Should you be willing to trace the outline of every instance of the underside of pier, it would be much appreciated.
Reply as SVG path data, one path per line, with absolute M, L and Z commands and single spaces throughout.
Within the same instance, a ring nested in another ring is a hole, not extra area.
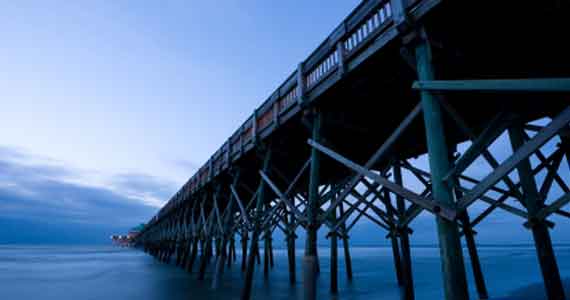
M 236 262 L 236 247 L 242 247 L 241 266 L 246 275 L 241 299 L 250 299 L 255 259 L 263 259 L 265 275 L 272 266 L 272 232 L 283 231 L 287 242 L 291 283 L 295 285 L 295 232 L 306 231 L 305 251 L 302 263 L 305 299 L 314 299 L 319 266 L 316 245 L 317 234 L 329 235 L 331 243 L 331 293 L 338 293 L 337 242 L 342 242 L 349 280 L 352 276 L 348 235 L 355 224 L 364 217 L 379 226 L 379 234 L 388 235 L 393 248 L 396 277 L 406 299 L 414 299 L 409 230 L 419 213 L 428 212 L 436 220 L 443 271 L 443 287 L 446 299 L 468 299 L 464 258 L 470 260 L 479 298 L 489 298 L 480 264 L 473 229 L 494 211 L 501 210 L 519 217 L 532 235 L 549 299 L 565 299 L 549 231 L 554 224 L 548 219 L 553 214 L 568 218 L 567 206 L 570 199 L 568 178 L 570 163 L 570 44 L 566 42 L 570 25 L 570 2 L 561 0 L 521 1 L 366 0 L 362 2 L 338 27 L 252 115 L 146 226 L 137 239 L 137 245 L 164 262 L 176 256 L 176 264 L 204 278 L 205 269 L 212 263 L 215 271 L 212 284 L 215 288 L 223 279 L 223 265 Z M 470 166 L 477 160 L 485 161 L 490 169 L 476 172 Z M 482 213 L 469 214 L 474 203 L 486 205 Z M 468 247 L 468 257 L 463 257 L 461 239 Z M 416 157 L 427 157 L 428 165 L 419 163 Z M 501 136 L 506 141 L 497 148 L 496 143 Z

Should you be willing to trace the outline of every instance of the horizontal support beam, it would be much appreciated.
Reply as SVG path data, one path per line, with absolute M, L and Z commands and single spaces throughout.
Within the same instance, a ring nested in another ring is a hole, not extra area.
M 417 90 L 428 91 L 457 91 L 470 92 L 474 91 L 489 92 L 570 92 L 570 78 L 550 78 L 546 79 L 508 79 L 486 80 L 447 80 L 425 81 L 417 81 L 413 83 L 412 88 Z

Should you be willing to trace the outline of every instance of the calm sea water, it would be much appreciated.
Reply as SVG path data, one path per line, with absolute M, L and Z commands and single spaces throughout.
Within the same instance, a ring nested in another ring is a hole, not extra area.
M 204 282 L 197 282 L 195 274 L 189 274 L 173 266 L 161 264 L 140 251 L 116 247 L 0 246 L 0 299 L 158 299 L 239 299 L 243 276 L 237 265 L 226 271 L 222 289 L 211 291 L 211 272 Z M 487 283 L 491 296 L 496 299 L 544 299 L 538 264 L 532 247 L 481 247 L 480 252 Z M 340 270 L 340 294 L 337 299 L 399 299 L 390 248 L 352 248 L 354 279 L 352 283 L 345 281 L 344 264 L 341 255 Z M 441 277 L 438 251 L 435 247 L 413 248 L 413 269 L 417 299 L 442 299 Z M 268 282 L 264 280 L 258 267 L 254 283 L 254 299 L 299 299 L 303 288 L 300 282 L 293 288 L 288 283 L 286 253 L 281 250 L 275 250 L 276 264 Z M 328 278 L 329 258 L 327 249 L 320 250 L 321 269 L 319 299 L 331 299 L 328 289 Z M 570 247 L 557 247 L 556 252 L 562 276 L 570 277 Z M 472 299 L 476 299 L 472 278 L 469 278 Z

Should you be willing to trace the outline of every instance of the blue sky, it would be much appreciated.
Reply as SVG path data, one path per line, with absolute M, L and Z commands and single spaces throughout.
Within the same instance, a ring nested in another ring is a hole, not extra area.
M 123 231 L 150 218 L 156 211 L 230 135 L 252 112 L 341 21 L 360 1 L 300 1 L 227 0 L 223 1 L 22 1 L 3 2 L 0 11 L 0 67 L 0 229 L 0 242 L 106 242 L 109 233 Z M 529 232 L 522 228 L 520 219 L 499 213 L 482 224 L 482 239 L 490 243 L 531 241 Z M 436 240 L 432 217 L 423 215 L 417 220 L 413 242 L 430 244 Z M 375 238 L 370 239 L 371 223 L 364 223 L 355 234 L 356 239 L 365 242 L 383 242 L 384 233 L 377 229 Z M 566 241 L 560 229 L 554 230 L 556 241 Z M 505 231 L 492 230 L 501 225 Z M 499 142 L 498 150 L 507 147 Z
M 21 234 L 50 226 L 57 232 L 68 231 L 89 225 L 84 231 L 99 228 L 99 233 L 126 229 L 148 219 L 230 135 L 241 123 L 339 23 L 359 1 L 120 1 L 5 1 L 0 10 L 0 66 L 0 121 L 0 219 L 6 229 L 0 231 L 0 240 L 22 242 Z M 42 239 L 35 235 L 31 240 Z
M 278 3 L 262 1 L 105 1 L 18 1 L 3 4 L 0 14 L 1 38 L 4 46 L 0 50 L 0 96 L 3 104 L 0 117 L 5 125 L 0 129 L 1 145 L 16 147 L 32 154 L 58 160 L 67 166 L 113 174 L 127 172 L 151 174 L 181 184 L 192 170 L 208 158 L 242 122 L 350 11 L 359 1 L 315 1 L 309 4 L 304 1 L 285 1 Z

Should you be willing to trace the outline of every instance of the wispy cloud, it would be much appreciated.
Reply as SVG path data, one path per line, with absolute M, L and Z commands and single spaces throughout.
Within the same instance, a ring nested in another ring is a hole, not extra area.
M 173 168 L 175 168 L 178 172 L 182 172 L 183 174 L 187 174 L 191 175 L 195 173 L 202 165 L 194 161 L 189 160 L 185 159 L 172 159 L 165 162 Z
M 151 175 L 131 173 L 122 174 L 116 175 L 110 178 L 110 183 L 113 190 L 122 192 L 130 198 L 139 199 L 148 205 L 157 206 L 162 206 L 166 200 L 167 200 L 171 197 L 178 187 L 174 183 Z
M 113 224 L 135 225 L 150 218 L 157 208 L 173 194 L 177 188 L 175 184 L 167 180 L 144 174 L 130 173 L 107 175 L 97 171 L 88 171 L 75 169 L 56 161 L 30 155 L 21 150 L 4 146 L 0 148 L 0 216 L 42 222 L 65 222 L 87 224 Z

